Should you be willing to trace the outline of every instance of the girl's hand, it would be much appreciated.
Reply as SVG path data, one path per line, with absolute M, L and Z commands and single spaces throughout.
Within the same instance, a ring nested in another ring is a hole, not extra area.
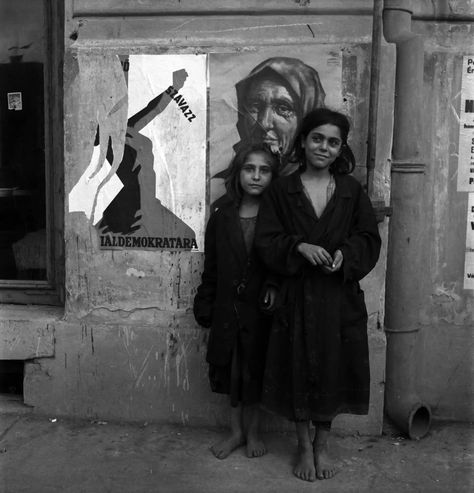
M 331 256 L 324 248 L 320 246 L 307 243 L 300 243 L 297 247 L 297 251 L 307 260 L 314 266 L 325 266 L 329 267 L 333 264 L 333 260 Z
M 334 256 L 333 263 L 329 266 L 322 266 L 324 272 L 328 273 L 328 274 L 336 272 L 340 270 L 342 266 L 343 260 L 343 255 L 341 251 L 340 250 L 336 250 L 334 254 Z
M 266 311 L 270 311 L 274 308 L 276 297 L 277 292 L 275 288 L 273 287 L 269 287 L 265 292 L 265 294 L 263 300 L 263 305 L 262 309 Z

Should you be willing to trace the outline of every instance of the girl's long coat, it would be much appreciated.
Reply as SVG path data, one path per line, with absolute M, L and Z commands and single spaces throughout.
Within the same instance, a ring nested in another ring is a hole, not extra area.
M 264 280 L 264 270 L 262 262 L 258 258 L 254 248 L 247 254 L 241 227 L 237 206 L 226 196 L 215 203 L 219 206 L 211 215 L 206 228 L 205 241 L 205 258 L 202 282 L 197 291 L 194 302 L 194 317 L 201 326 L 211 328 L 207 348 L 207 363 L 218 366 L 225 366 L 231 362 L 232 352 L 239 336 L 243 351 L 252 371 L 258 374 L 263 372 L 269 320 L 260 310 Z
M 363 295 L 358 282 L 372 270 L 378 259 L 381 242 L 374 213 L 369 199 L 358 182 L 350 176 L 336 176 L 336 191 L 319 219 L 304 191 L 299 172 L 273 182 L 260 206 L 255 239 L 257 249 L 269 269 L 281 276 L 280 297 L 270 336 L 262 402 L 269 408 L 293 420 L 309 420 L 328 421 L 341 412 L 366 414 L 368 410 L 369 392 L 369 367 L 367 333 L 367 313 Z M 325 274 L 320 267 L 314 267 L 295 250 L 301 241 L 322 246 L 332 255 L 339 248 L 343 254 L 342 270 L 332 274 Z

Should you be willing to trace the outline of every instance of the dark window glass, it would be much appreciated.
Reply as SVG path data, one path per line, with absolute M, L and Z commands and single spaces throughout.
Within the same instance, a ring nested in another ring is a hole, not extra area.
M 45 125 L 44 102 L 45 28 L 43 2 L 36 2 L 0 0 L 2 14 L 0 21 L 0 113 L 0 280 L 47 280 L 46 197 L 45 172 Z

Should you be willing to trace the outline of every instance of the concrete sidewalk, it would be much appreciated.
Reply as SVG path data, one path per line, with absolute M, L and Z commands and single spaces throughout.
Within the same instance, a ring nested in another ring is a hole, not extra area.
M 0 417 L 0 489 L 6 493 L 94 492 L 198 493 L 243 492 L 247 493 L 334 492 L 380 493 L 417 492 L 436 492 L 457 493 L 474 491 L 474 426 L 467 424 L 435 424 L 427 437 L 418 442 L 407 440 L 389 427 L 382 437 L 336 436 L 331 440 L 331 451 L 340 458 L 341 470 L 332 480 L 306 483 L 294 477 L 292 471 L 296 441 L 293 433 L 269 433 L 264 435 L 269 453 L 260 459 L 247 459 L 242 448 L 223 461 L 215 459 L 208 449 L 219 436 L 219 431 L 166 425 L 118 423 L 99 421 L 76 421 L 35 415 L 17 406 L 3 407 Z

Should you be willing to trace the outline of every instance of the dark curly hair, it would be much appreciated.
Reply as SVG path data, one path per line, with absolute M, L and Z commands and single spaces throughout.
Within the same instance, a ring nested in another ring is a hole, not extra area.
M 278 173 L 279 163 L 280 165 L 278 156 L 271 152 L 270 148 L 264 144 L 259 143 L 257 144 L 251 144 L 243 146 L 238 150 L 231 161 L 227 170 L 225 181 L 225 186 L 227 194 L 236 204 L 240 204 L 243 195 L 243 191 L 240 182 L 240 172 L 245 161 L 249 154 L 254 153 L 259 153 L 265 155 L 272 171 L 272 179 L 276 177 Z
M 340 155 L 336 159 L 331 165 L 329 169 L 331 173 L 340 175 L 345 174 L 350 174 L 354 169 L 356 164 L 354 155 L 347 142 L 348 135 L 350 130 L 350 123 L 348 119 L 344 114 L 325 108 L 319 108 L 310 112 L 303 118 L 296 141 L 296 146 L 295 153 L 301 164 L 300 168 L 303 172 L 306 168 L 305 153 L 302 143 L 309 133 L 315 128 L 322 125 L 329 124 L 337 126 L 340 130 L 342 142 Z

